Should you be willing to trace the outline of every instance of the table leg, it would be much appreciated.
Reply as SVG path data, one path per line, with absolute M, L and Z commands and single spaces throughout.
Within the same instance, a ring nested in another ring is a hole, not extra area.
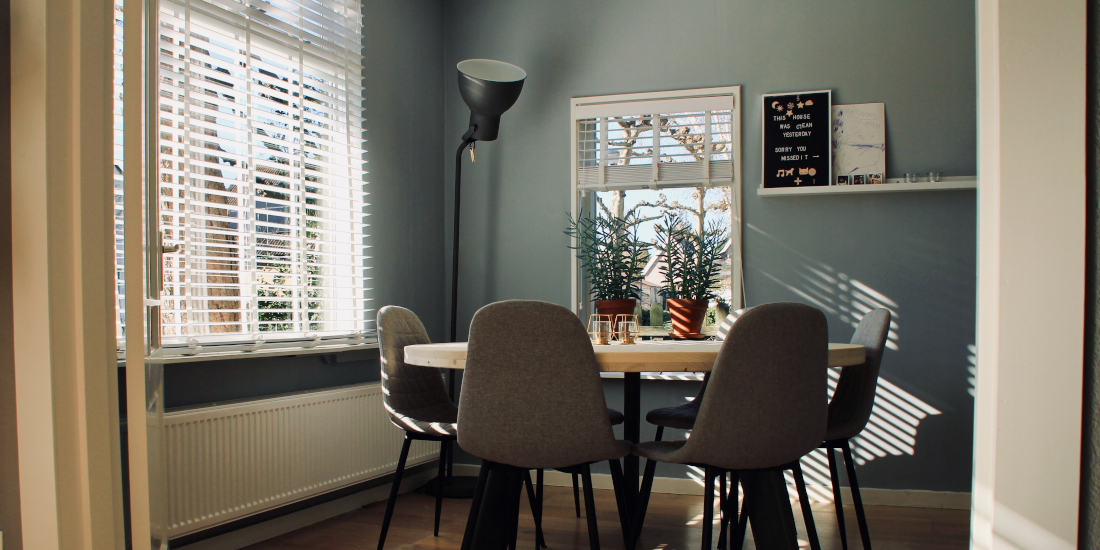
M 465 550 L 506 550 L 512 543 L 523 483 L 523 474 L 526 470 L 510 466 L 483 462 L 482 467 L 491 469 L 485 477 L 484 491 L 479 500 L 476 496 L 469 514 L 461 548 Z
M 797 533 L 786 484 L 783 473 L 779 471 L 768 471 L 764 472 L 742 471 L 739 478 L 743 488 L 754 539 L 757 548 L 763 548 L 785 550 L 798 550 Z
M 640 373 L 624 373 L 624 438 L 634 443 L 638 443 L 640 438 Z M 629 510 L 634 510 L 637 501 L 639 482 L 639 457 L 632 455 L 627 455 L 624 459 L 624 494 Z

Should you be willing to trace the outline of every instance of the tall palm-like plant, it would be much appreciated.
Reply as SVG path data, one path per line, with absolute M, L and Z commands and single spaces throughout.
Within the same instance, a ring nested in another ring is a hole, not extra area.
M 580 216 L 576 221 L 569 215 L 569 226 L 564 233 L 578 240 L 577 246 L 572 246 L 588 276 L 591 296 L 595 300 L 615 300 L 637 298 L 648 251 L 648 245 L 636 237 L 640 220 L 631 213 L 622 218 L 605 216 Z
M 665 278 L 665 285 L 661 291 L 664 298 L 706 300 L 713 297 L 719 283 L 721 267 L 718 261 L 728 240 L 724 226 L 719 222 L 713 222 L 696 232 L 681 214 L 674 212 L 666 212 L 662 222 L 656 226 L 657 240 L 656 245 L 662 265 L 660 269 Z

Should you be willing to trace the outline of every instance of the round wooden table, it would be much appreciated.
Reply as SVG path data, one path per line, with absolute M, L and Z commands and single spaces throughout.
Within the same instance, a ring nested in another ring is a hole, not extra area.
M 710 372 L 723 342 L 719 341 L 646 341 L 631 345 L 593 345 L 600 371 L 624 373 L 624 438 L 638 444 L 640 436 L 640 381 L 642 372 Z M 741 481 L 746 491 L 754 494 L 750 516 L 754 539 L 759 547 L 797 549 L 794 519 L 787 499 L 786 484 L 781 473 L 765 472 L 742 476 Z M 465 369 L 467 346 L 465 342 L 405 346 L 405 363 L 422 366 L 451 369 Z M 864 346 L 844 343 L 829 343 L 827 367 L 846 367 L 864 364 L 866 351 Z M 629 454 L 623 461 L 624 479 L 639 480 L 639 457 Z M 627 500 L 632 510 L 637 497 L 638 481 L 625 483 Z

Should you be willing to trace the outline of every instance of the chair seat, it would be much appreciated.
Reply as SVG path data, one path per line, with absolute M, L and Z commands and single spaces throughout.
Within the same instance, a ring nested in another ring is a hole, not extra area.
M 686 430 L 693 429 L 698 415 L 701 398 L 696 400 L 676 406 L 660 408 L 651 410 L 646 416 L 646 420 L 651 424 L 668 428 Z
M 392 424 L 406 431 L 415 432 L 439 436 L 457 436 L 457 408 L 453 407 L 440 406 L 418 410 L 415 417 L 392 410 L 388 411 Z
M 680 451 L 687 441 L 685 440 L 677 441 L 655 441 L 638 443 L 633 446 L 633 454 L 647 459 L 665 463 L 684 463 L 680 457 Z
M 609 408 L 607 409 L 611 425 L 616 425 L 624 423 L 625 417 L 623 413 L 614 409 Z

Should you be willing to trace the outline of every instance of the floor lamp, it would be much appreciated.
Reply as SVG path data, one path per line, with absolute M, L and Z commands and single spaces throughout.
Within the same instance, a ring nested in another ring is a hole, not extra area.
M 458 85 L 461 96 L 471 111 L 469 126 L 456 153 L 454 200 L 454 209 L 450 325 L 450 342 L 457 342 L 457 319 L 458 293 L 461 168 L 463 152 L 469 146 L 473 162 L 476 141 L 493 141 L 497 139 L 501 115 L 509 109 L 518 99 L 527 75 L 523 69 L 505 62 L 483 59 L 470 59 L 458 63 Z M 444 496 L 460 498 L 472 498 L 475 478 L 461 479 L 449 475 L 450 483 L 444 490 Z M 456 400 L 456 371 L 448 368 L 448 387 L 452 401 Z M 453 472 L 453 464 L 448 464 L 448 472 Z M 449 459 L 454 456 L 450 452 Z

